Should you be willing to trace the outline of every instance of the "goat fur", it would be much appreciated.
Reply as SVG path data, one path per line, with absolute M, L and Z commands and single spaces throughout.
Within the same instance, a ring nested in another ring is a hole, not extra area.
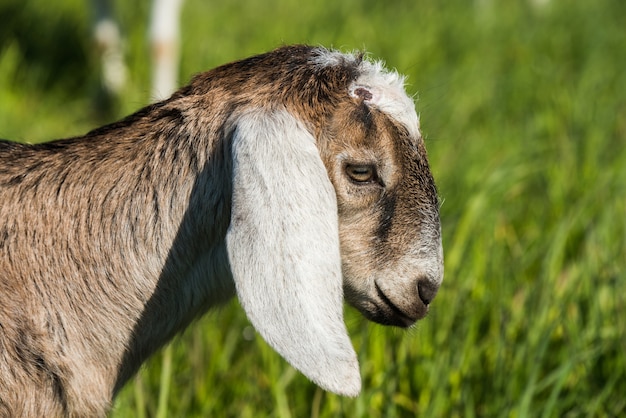
M 360 56 L 296 45 L 223 66 L 199 75 L 168 99 L 149 106 L 123 120 L 76 137 L 33 146 L 0 141 L 0 412 L 0 416 L 104 416 L 115 395 L 150 355 L 207 310 L 237 295 L 252 324 L 277 352 L 321 387 L 339 394 L 357 396 L 361 385 L 357 359 L 343 322 L 343 296 L 373 321 L 406 327 L 424 315 L 442 279 L 442 254 L 436 190 L 429 170 L 413 104 L 402 88 L 403 78 Z M 354 158 L 377 164 L 380 178 L 362 185 L 346 180 L 342 170 Z

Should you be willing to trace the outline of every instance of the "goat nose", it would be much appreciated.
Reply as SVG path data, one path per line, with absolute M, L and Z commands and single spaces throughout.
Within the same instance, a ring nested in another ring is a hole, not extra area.
M 426 278 L 423 278 L 419 280 L 417 285 L 418 289 L 418 293 L 420 298 L 425 305 L 429 305 L 432 301 L 436 295 L 439 288 L 439 285 L 430 280 Z

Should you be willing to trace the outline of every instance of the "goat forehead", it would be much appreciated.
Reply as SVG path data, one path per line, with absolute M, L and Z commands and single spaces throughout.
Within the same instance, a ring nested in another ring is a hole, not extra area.
M 415 106 L 413 101 L 406 93 L 404 87 L 404 82 L 405 78 L 394 71 L 387 71 L 379 61 L 375 62 L 364 61 L 361 65 L 362 71 L 360 75 L 350 88 L 352 91 L 363 86 L 372 92 L 372 99 L 368 101 L 374 106 L 405 127 L 413 138 L 419 137 L 419 119 L 415 110 Z
M 386 69 L 382 61 L 372 61 L 365 59 L 361 60 L 360 56 L 353 54 L 348 54 L 320 49 L 313 59 L 313 64 L 321 66 L 333 66 L 349 64 L 357 65 L 359 75 L 349 88 L 352 95 L 358 88 L 365 88 L 371 92 L 371 98 L 366 99 L 366 103 L 374 106 L 405 127 L 413 139 L 419 137 L 419 119 L 415 110 L 415 105 L 413 101 L 407 94 L 404 87 L 405 77 L 395 71 Z

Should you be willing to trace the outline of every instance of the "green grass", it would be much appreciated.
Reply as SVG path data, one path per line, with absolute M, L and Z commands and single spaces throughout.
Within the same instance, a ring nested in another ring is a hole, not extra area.
M 441 210 L 446 260 L 445 281 L 428 317 L 407 333 L 370 324 L 348 307 L 345 317 L 361 363 L 364 393 L 355 400 L 324 393 L 291 368 L 254 333 L 236 302 L 203 318 L 149 362 L 116 400 L 112 417 L 219 416 L 248 417 L 612 417 L 626 414 L 626 151 L 626 34 L 623 28 L 626 4 L 617 0 L 586 2 L 552 1 L 542 8 L 532 1 L 336 1 L 306 2 L 291 0 L 213 2 L 188 0 L 184 7 L 182 79 L 219 64 L 288 43 L 304 42 L 348 49 L 364 48 L 408 76 L 409 92 L 416 95 L 432 167 L 443 202 Z M 147 2 L 116 2 L 126 36 L 130 81 L 126 91 L 106 113 L 97 104 L 97 64 L 88 39 L 89 12 L 81 0 L 42 1 L 0 0 L 0 137 L 36 142 L 78 134 L 147 104 L 150 81 L 146 38 Z M 58 44 L 73 45 L 73 51 L 60 52 Z

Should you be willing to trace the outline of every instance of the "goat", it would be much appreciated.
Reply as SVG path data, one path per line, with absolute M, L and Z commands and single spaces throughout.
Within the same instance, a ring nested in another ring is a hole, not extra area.
M 320 387 L 342 395 L 357 396 L 361 387 L 358 362 L 343 320 L 343 297 L 370 320 L 406 328 L 425 316 L 443 278 L 443 258 L 437 195 L 413 102 L 404 91 L 402 76 L 359 54 L 347 54 L 318 47 L 294 45 L 235 62 L 198 75 L 168 99 L 146 107 L 120 121 L 78 137 L 34 145 L 0 142 L 0 389 L 0 416 L 104 416 L 117 392 L 151 354 L 203 313 L 236 295 L 253 326 L 280 355 Z

